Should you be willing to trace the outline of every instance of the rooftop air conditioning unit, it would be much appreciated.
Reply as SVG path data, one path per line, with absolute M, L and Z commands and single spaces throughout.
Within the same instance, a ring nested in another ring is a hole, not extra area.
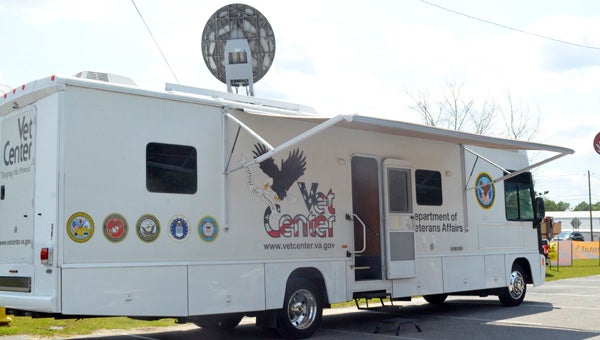
M 76 74 L 75 77 L 80 78 L 101 81 L 112 83 L 123 84 L 121 85 L 138 86 L 131 78 L 124 76 L 107 73 L 101 72 L 87 71 L 83 71 Z

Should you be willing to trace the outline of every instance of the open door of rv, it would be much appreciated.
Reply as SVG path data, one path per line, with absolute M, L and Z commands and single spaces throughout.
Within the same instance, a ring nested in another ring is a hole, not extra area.
M 385 233 L 387 278 L 392 279 L 416 277 L 414 230 L 414 222 L 412 198 L 412 171 L 409 163 L 405 161 L 392 159 L 386 159 L 383 164 L 383 168 L 385 213 Z
M 379 165 L 376 158 L 356 155 L 352 157 L 351 165 L 352 183 L 352 194 L 353 214 L 352 218 L 354 225 L 354 237 L 355 261 L 354 265 L 355 275 L 355 281 L 382 280 L 382 268 L 380 220 L 380 214 Z

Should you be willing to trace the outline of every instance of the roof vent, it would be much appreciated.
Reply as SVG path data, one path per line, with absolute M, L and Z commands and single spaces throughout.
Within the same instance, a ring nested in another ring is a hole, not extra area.
M 138 86 L 131 78 L 124 76 L 101 72 L 83 71 L 76 74 L 75 77 L 80 78 L 100 81 L 125 85 L 134 86 Z

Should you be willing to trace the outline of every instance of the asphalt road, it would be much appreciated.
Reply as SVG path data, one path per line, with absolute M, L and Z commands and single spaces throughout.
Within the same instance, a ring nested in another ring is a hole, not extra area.
M 421 299 L 415 299 L 411 302 L 402 302 L 394 313 L 384 313 L 365 311 L 359 311 L 355 308 L 347 308 L 326 310 L 320 329 L 314 334 L 313 339 L 456 339 L 600 339 L 600 276 L 594 276 L 550 282 L 535 288 L 529 285 L 525 301 L 519 307 L 502 307 L 496 297 L 479 298 L 475 297 L 450 297 L 443 305 L 431 305 Z M 174 339 L 276 339 L 275 333 L 254 326 L 254 319 L 245 318 L 239 326 L 227 333 L 211 333 L 189 324 L 158 331 L 95 335 L 91 339 L 157 339 L 161 340 Z M 402 324 L 396 337 L 394 324 L 385 324 L 377 335 L 373 333 L 380 321 L 401 318 L 414 320 L 423 331 L 419 333 L 412 323 Z

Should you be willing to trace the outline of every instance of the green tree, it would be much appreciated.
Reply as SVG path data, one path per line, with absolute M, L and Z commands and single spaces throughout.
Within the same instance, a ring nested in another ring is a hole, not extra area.
M 548 199 L 544 199 L 545 206 L 547 211 L 565 211 L 569 210 L 570 206 L 570 204 L 566 202 L 562 201 L 556 202 L 552 200 Z
M 588 211 L 590 210 L 590 206 L 588 202 L 582 201 L 573 208 L 573 211 Z M 593 211 L 597 211 L 600 210 L 600 201 L 592 204 L 592 209 Z
M 570 204 L 566 202 L 562 201 L 560 201 L 556 203 L 557 207 L 557 211 L 566 211 L 570 209 Z

